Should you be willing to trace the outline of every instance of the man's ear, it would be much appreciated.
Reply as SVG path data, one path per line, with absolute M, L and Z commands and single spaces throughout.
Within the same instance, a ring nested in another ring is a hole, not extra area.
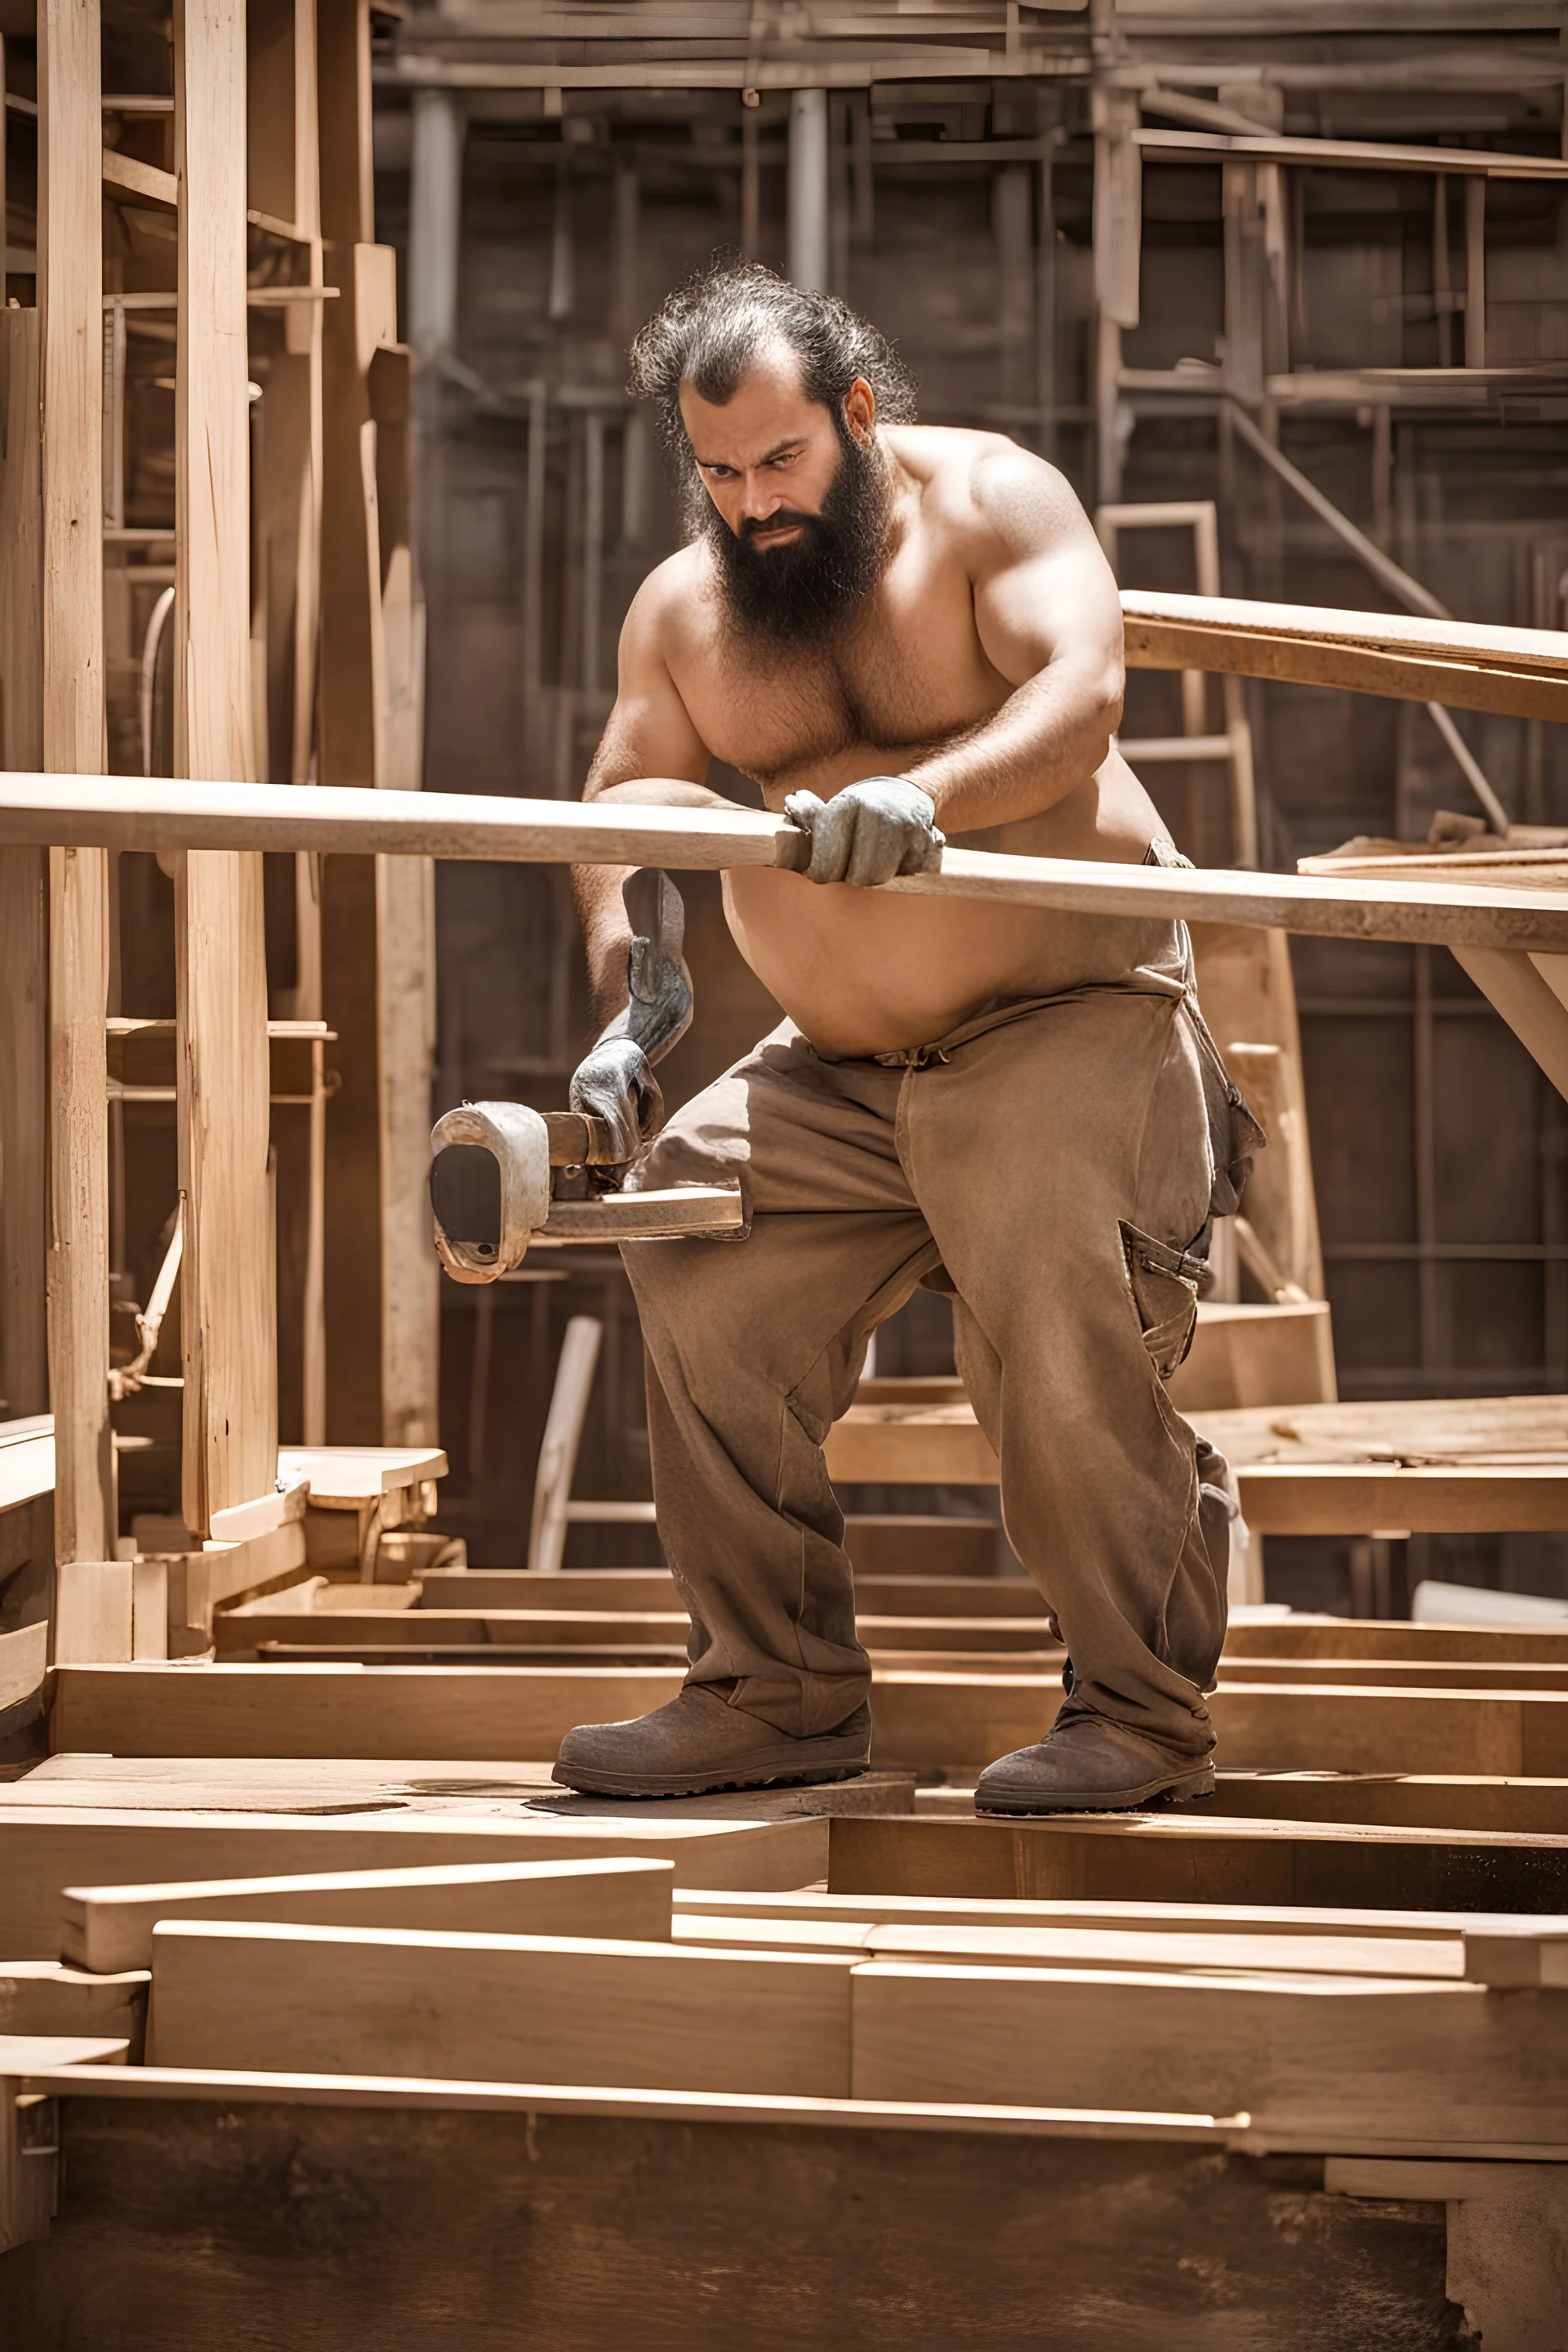
M 857 377 L 845 397 L 844 413 L 847 428 L 857 441 L 863 444 L 870 439 L 875 425 L 875 394 L 869 383 L 862 377 Z

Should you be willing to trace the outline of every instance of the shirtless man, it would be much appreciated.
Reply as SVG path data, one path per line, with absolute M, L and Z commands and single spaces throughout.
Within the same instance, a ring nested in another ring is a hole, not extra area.
M 619 1123 L 635 1188 L 740 1176 L 750 1225 L 744 1241 L 637 1242 L 624 1248 L 646 1338 L 654 1486 L 666 1555 L 693 1622 L 685 1688 L 653 1715 L 569 1733 L 554 1777 L 581 1790 L 651 1795 L 850 1777 L 868 1760 L 870 1666 L 856 1635 L 852 1576 L 821 1446 L 853 1396 L 869 1334 L 923 1283 L 952 1297 L 958 1368 L 999 1460 L 1006 1529 L 1070 1649 L 1066 1699 L 1041 1741 L 990 1765 L 976 1793 L 982 1808 L 1019 1812 L 1124 1807 L 1213 1787 L 1206 1704 L 1224 1638 L 1228 1530 L 1224 1466 L 1175 1414 L 1163 1389 L 1189 1344 L 1213 1215 L 1230 1213 L 1258 1136 L 1197 1014 L 1184 928 L 879 892 L 875 885 L 938 862 L 942 841 L 1121 863 L 1178 862 L 1152 803 L 1113 744 L 1122 694 L 1121 625 L 1114 582 L 1078 500 L 1054 469 L 997 435 L 918 425 L 909 381 L 883 338 L 838 302 L 736 263 L 716 265 L 669 298 L 633 346 L 633 389 L 655 400 L 689 492 L 689 542 L 643 583 L 622 633 L 618 693 L 585 796 L 726 806 L 702 782 L 714 757 L 747 774 L 809 836 L 809 870 L 727 873 L 725 911 L 740 950 L 788 1014 L 781 1028 L 663 1127 L 651 1063 L 690 1017 L 689 987 L 674 963 L 653 990 L 622 903 L 623 871 L 587 867 L 575 876 L 601 1036 L 574 1077 L 572 1102 Z

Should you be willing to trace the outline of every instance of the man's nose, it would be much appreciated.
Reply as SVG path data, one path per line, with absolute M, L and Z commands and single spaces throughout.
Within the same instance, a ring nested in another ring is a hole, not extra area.
M 743 510 L 746 518 L 761 521 L 771 518 L 784 503 L 783 494 L 774 487 L 763 483 L 757 475 L 748 472 L 745 478 Z

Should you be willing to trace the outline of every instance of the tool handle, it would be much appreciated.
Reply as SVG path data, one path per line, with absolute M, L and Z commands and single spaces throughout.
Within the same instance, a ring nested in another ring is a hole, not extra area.
M 580 1165 L 605 1166 L 616 1164 L 616 1153 L 609 1123 L 586 1113 L 568 1111 L 543 1114 L 549 1139 L 549 1163 L 552 1169 Z

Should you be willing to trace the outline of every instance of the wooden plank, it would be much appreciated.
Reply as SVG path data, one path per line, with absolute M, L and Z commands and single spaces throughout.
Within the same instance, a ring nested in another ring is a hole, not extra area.
M 1134 146 L 1152 160 L 1178 163 L 1212 156 L 1290 163 L 1308 167 L 1472 174 L 1484 178 L 1553 181 L 1568 177 L 1568 161 L 1507 152 L 1287 135 L 1280 133 L 1247 135 L 1211 131 L 1136 128 L 1130 133 Z
M 1152 1816 L 1106 1820 L 949 1821 L 846 1818 L 831 1823 L 829 1884 L 832 1892 L 1086 1902 L 1328 1907 L 1391 1912 L 1459 1910 L 1552 1912 L 1568 1909 L 1568 1841 L 1502 1834 Z
M 57 1958 L 59 1952 L 61 1889 L 69 1886 L 517 1862 L 637 1858 L 675 1861 L 683 1884 L 792 1887 L 821 1878 L 826 1866 L 827 1833 L 824 1820 L 804 1816 L 773 1822 L 583 1815 L 500 1817 L 391 1811 L 312 1816 L 117 1810 L 108 1790 L 100 1806 L 0 1806 L 0 1948 L 20 1957 Z
M 1568 1835 L 1568 1780 L 1450 1774 L 1344 1774 L 1317 1771 L 1289 1773 L 1221 1770 L 1215 1797 L 1202 1805 L 1204 1816 L 1215 1815 L 1560 1836 Z
M 184 1379 L 183 1512 L 189 1527 L 206 1534 L 213 1513 L 270 1490 L 277 1454 L 276 1305 L 268 1159 L 270 1120 L 261 857 L 197 853 L 182 860 L 176 884 L 180 1184 L 185 1198 L 181 1325 Z M 254 773 L 251 715 L 245 20 L 241 0 L 176 0 L 174 132 L 180 194 L 175 442 L 174 765 L 178 772 L 240 786 Z
M 153 1927 L 153 2061 L 164 2065 L 274 2068 L 285 2064 L 319 2072 L 629 2085 L 833 2097 L 849 2093 L 849 1963 L 824 1955 L 781 1956 L 582 1938 L 228 1924 L 183 1919 Z
M 1266 1649 L 1233 1659 L 1221 1659 L 1221 1686 L 1259 1683 L 1312 1687 L 1367 1684 L 1395 1691 L 1417 1688 L 1548 1693 L 1568 1689 L 1568 1665 L 1551 1662 L 1469 1662 L 1458 1658 L 1439 1660 L 1397 1659 L 1384 1655 L 1359 1659 L 1349 1652 L 1331 1657 L 1271 1657 Z
M 38 298 L 40 312 L 40 401 L 49 426 L 42 440 L 42 759 L 46 770 L 96 773 L 103 767 L 105 714 L 102 642 L 101 294 L 100 32 L 98 6 L 47 0 L 38 16 Z M 49 864 L 50 1243 L 48 1291 L 50 1401 L 60 1428 L 55 1546 L 58 1560 L 101 1559 L 113 1552 L 108 1391 L 108 1152 L 105 1035 L 108 977 L 108 859 L 100 850 L 52 850 Z
M 656 1708 L 676 1694 L 683 1678 L 676 1669 L 384 1668 L 273 1665 L 179 1666 L 128 1665 L 65 1670 L 58 1679 L 51 1734 L 54 1747 L 120 1754 L 385 1757 L 441 1752 L 460 1759 L 537 1758 L 552 1760 L 565 1732 L 580 1722 L 617 1720 Z
M 1317 1298 L 1263 1305 L 1213 1300 L 1200 1302 L 1191 1351 L 1168 1385 L 1172 1402 L 1183 1412 L 1289 1403 L 1333 1402 L 1336 1393 L 1331 1315 L 1327 1300 Z
M 1542 718 L 1562 717 L 1568 705 L 1568 651 L 1560 633 L 1521 631 L 1401 615 L 1336 613 L 1244 600 L 1207 598 L 1142 590 L 1122 591 L 1127 663 L 1131 667 L 1199 668 Z
M 0 2036 L 50 2035 L 108 2037 L 126 2044 L 129 2063 L 139 2063 L 142 2055 L 149 1979 L 144 1963 L 110 1971 L 89 1971 L 52 1958 L 0 1960 Z
M 1484 2142 L 1545 2145 L 1560 2139 L 1559 2069 L 1568 2055 L 1568 2015 L 1558 2005 L 1495 2002 L 1478 1986 L 1337 1977 L 1138 1976 L 868 1962 L 854 1972 L 854 2091 L 868 2097 L 1032 2101 L 1049 2094 L 1079 2105 L 1114 2105 L 1131 2095 L 1217 2112 L 1246 2110 L 1259 2134 L 1387 2130 L 1392 2116 L 1411 2140 L 1446 2136 Z
M 1449 1626 L 1390 1621 L 1281 1615 L 1253 1622 L 1232 1622 L 1226 1634 L 1226 1664 L 1247 1663 L 1256 1656 L 1410 1660 L 1466 1664 L 1480 1668 L 1505 1664 L 1568 1664 L 1568 1628 Z
M 1568 1459 L 1563 1464 L 1410 1465 L 1379 1463 L 1317 1464 L 1306 1460 L 1272 1464 L 1234 1463 L 1243 1514 L 1259 1534 L 1363 1534 L 1389 1528 L 1439 1532 L 1556 1529 L 1568 1523 Z M 872 1479 L 903 1483 L 998 1483 L 995 1457 L 968 1405 L 908 1407 L 856 1405 L 830 1431 L 826 1450 L 830 1476 L 844 1482 Z M 1173 1382 L 1173 1400 L 1209 1429 L 1213 1414 L 1226 1411 L 1179 1392 Z
M 1002 1923 L 880 1925 L 852 1920 L 763 1918 L 706 1911 L 676 1915 L 671 1925 L 675 1941 L 745 1949 L 833 1950 L 859 1960 L 915 1960 L 930 1964 L 1126 1972 L 1277 1973 L 1399 1978 L 1458 1983 L 1467 1979 L 1466 1942 L 1458 1934 L 1439 1937 L 1266 1932 L 1254 1935 L 1242 1927 L 1218 1933 L 1091 1926 L 1022 1926 Z
M 0 1188 L 0 1394 L 13 1417 L 44 1412 L 48 1402 L 47 1318 L 49 1096 L 46 1077 L 47 1041 L 47 857 L 37 849 L 0 850 L 0 999 L 8 1010 L 0 1030 L 0 1149 L 5 1178 Z M 0 767 L 37 769 L 43 765 L 41 614 L 43 602 L 39 310 L 0 309 L 0 544 L 7 551 L 0 571 Z
M 1350 1685 L 1315 1689 L 1258 1683 L 1218 1689 L 1209 1701 L 1223 1760 L 1236 1766 L 1279 1769 L 1433 1771 L 1559 1777 L 1568 1771 L 1568 1707 L 1561 1698 L 1544 1694 L 1400 1690 Z
M 805 1890 L 748 1894 L 677 1887 L 674 1898 L 678 1918 L 697 1922 L 723 1918 L 770 1922 L 807 1934 L 834 1926 L 907 1927 L 921 1934 L 948 1927 L 1005 1933 L 1016 1929 L 1081 1929 L 1149 1936 L 1216 1935 L 1231 1931 L 1253 1938 L 1313 1937 L 1442 1943 L 1458 1936 L 1555 1925 L 1510 1914 L 1271 1904 L 1267 1902 L 1205 1902 L 1192 1895 L 1166 1900 L 951 1897 L 923 1894 Z
M 1253 1532 L 1268 1535 L 1362 1535 L 1392 1528 L 1426 1532 L 1557 1530 L 1568 1525 L 1568 1464 L 1560 1465 L 1393 1466 L 1366 1464 L 1244 1465 L 1237 1474 L 1243 1512 Z
M 0 780 L 0 842 L 79 842 L 153 851 L 248 847 L 534 862 L 658 864 L 679 871 L 793 864 L 800 835 L 784 819 L 742 810 L 683 808 L 601 801 L 591 804 L 322 786 L 308 792 L 264 784 L 222 791 L 180 780 L 149 779 L 132 803 L 90 778 L 10 774 Z M 1545 954 L 1568 952 L 1568 914 L 1561 892 L 1448 882 L 1363 881 L 1253 872 L 1107 866 L 1070 859 L 1023 858 L 949 847 L 940 870 L 884 885 L 900 895 L 950 896 L 1143 919 L 1176 918 L 1262 926 L 1309 935 L 1508 948 Z M 1213 608 L 1223 600 L 1190 600 Z
M 346 1927 L 385 1927 L 487 1934 L 605 1937 L 651 1942 L 670 1935 L 671 1861 L 627 1858 L 555 1862 L 512 1862 L 125 1885 L 65 1888 L 62 1896 L 61 1955 L 80 1969 L 100 1972 L 150 1968 L 153 1923 L 167 1919 L 244 1920 Z
M 1191 934 L 1205 1017 L 1222 1051 L 1269 1138 L 1269 1148 L 1255 1163 L 1246 1189 L 1245 1216 L 1281 1270 L 1313 1299 L 1325 1295 L 1310 1153 L 1295 990 L 1288 941 L 1284 934 L 1199 924 Z
M 1460 950 L 1457 960 L 1527 1049 L 1561 1095 L 1568 1096 L 1568 1010 L 1531 959 L 1494 950 Z
M 132 1657 L 132 1568 L 129 1560 L 89 1561 L 60 1561 L 56 1574 L 54 1654 L 56 1665 L 128 1661 Z
M 0 1714 L 37 1696 L 43 1689 L 47 1663 L 49 1625 L 43 1622 L 0 1633 Z
M 353 1508 L 447 1475 L 448 1465 L 446 1453 L 430 1442 L 394 1445 L 290 1447 L 280 1450 L 277 1458 L 278 1475 L 289 1482 L 301 1478 L 310 1488 L 311 1506 L 318 1508 Z
M 26 2076 L 26 2089 L 58 2098 L 68 2189 L 47 2237 L 6 2266 L 17 2337 L 47 2344 L 51 2314 L 77 2305 L 113 2312 L 134 2279 L 137 2322 L 149 2338 L 209 2347 L 244 2337 L 235 2315 L 257 2314 L 289 2352 L 329 2352 L 363 2336 L 367 2309 L 397 2352 L 414 2341 L 428 2310 L 461 2312 L 464 2338 L 477 2347 L 515 2341 L 522 2323 L 539 2344 L 608 2352 L 628 2337 L 688 2352 L 731 2352 L 741 2328 L 782 2352 L 847 2339 L 861 2352 L 893 2352 L 911 2340 L 1003 2352 L 1038 2338 L 1043 2280 L 1060 2346 L 1152 2352 L 1213 2337 L 1220 2298 L 1225 2326 L 1252 2352 L 1331 2345 L 1406 2352 L 1447 2325 L 1443 2212 L 1322 2194 L 1321 2164 L 1265 2163 L 1236 2150 L 1246 2136 L 1208 2120 L 1020 2109 L 963 2111 L 624 2090 L 619 2093 L 220 2074 L 193 2081 L 158 2070 L 103 2068 L 96 2084 L 67 2070 Z M 300 2181 L 332 2183 L 330 2257 L 301 2259 L 301 2229 L 322 2198 L 300 2200 Z
M 178 176 L 137 158 L 105 148 L 101 157 L 101 177 L 105 189 L 134 199 L 139 204 L 149 203 L 178 210 Z
M 220 1655 L 273 1642 L 419 1647 L 456 1643 L 530 1650 L 540 1647 L 658 1645 L 677 1650 L 684 1662 L 690 1622 L 685 1612 L 574 1613 L 563 1610 L 497 1610 L 471 1612 L 440 1608 L 272 1610 L 257 1603 L 218 1616 L 215 1628 Z M 858 1637 L 871 1652 L 952 1654 L 956 1664 L 969 1651 L 1062 1654 L 1040 1615 L 1016 1620 L 995 1617 L 887 1617 L 860 1611 L 858 1617 Z M 1463 1670 L 1416 1669 L 1438 1676 Z M 1567 1667 L 1559 1671 L 1568 1687 Z

